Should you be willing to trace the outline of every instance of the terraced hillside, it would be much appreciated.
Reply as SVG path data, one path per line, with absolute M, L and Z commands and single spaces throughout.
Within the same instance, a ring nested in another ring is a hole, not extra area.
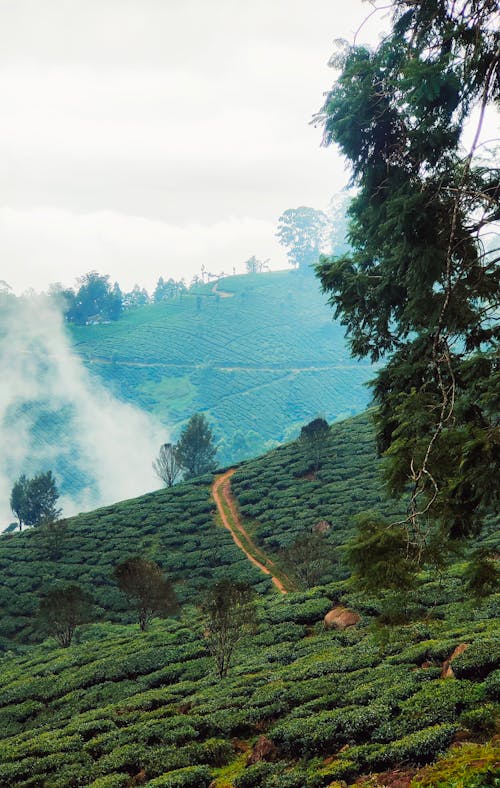
M 494 622 L 492 600 L 474 608 L 464 597 L 459 567 L 438 582 L 429 580 L 419 591 L 420 619 L 388 631 L 373 629 L 374 602 L 354 593 L 348 584 L 330 585 L 308 593 L 264 598 L 257 605 L 259 628 L 242 643 L 228 677 L 218 681 L 204 638 L 204 621 L 195 609 L 186 609 L 181 619 L 155 623 L 149 632 L 140 633 L 137 626 L 97 625 L 88 627 L 71 647 L 59 650 L 50 639 L 23 656 L 5 656 L 0 677 L 0 785 L 24 788 L 70 788 L 80 786 L 123 788 L 144 784 L 156 788 L 312 788 L 350 786 L 359 775 L 367 775 L 364 786 L 473 787 L 495 786 L 499 749 L 494 740 L 500 649 Z M 360 625 L 342 632 L 324 631 L 321 617 L 338 600 L 361 613 Z M 450 678 L 442 678 L 442 663 L 462 642 L 468 647 L 453 660 Z M 434 766 L 425 766 L 444 754 L 455 741 L 454 748 Z
M 369 392 L 362 386 L 371 375 L 371 365 L 354 361 L 350 358 L 342 327 L 332 321 L 332 314 L 314 277 L 304 277 L 293 271 L 224 278 L 216 285 L 201 286 L 178 298 L 133 310 L 114 324 L 70 328 L 73 344 L 89 369 L 100 378 L 119 396 L 153 413 L 175 432 L 195 412 L 204 411 L 214 426 L 219 445 L 219 460 L 225 464 L 256 455 L 296 434 L 302 425 L 320 412 L 330 421 L 360 412 L 368 404 Z
M 374 788 L 398 783 L 413 788 L 495 786 L 499 750 L 495 740 L 499 678 L 498 595 L 475 601 L 468 593 L 463 563 L 456 563 L 438 575 L 421 573 L 420 584 L 396 604 L 393 594 L 375 600 L 360 592 L 338 559 L 351 530 L 350 511 L 369 508 L 392 513 L 381 492 L 380 464 L 375 456 L 368 413 L 332 426 L 323 466 L 314 474 L 302 442 L 282 447 L 219 478 L 230 482 L 234 518 L 239 520 L 267 566 L 280 568 L 280 549 L 321 519 L 332 524 L 326 538 L 332 557 L 321 585 L 307 592 L 278 593 L 268 576 L 249 560 L 217 518 L 211 476 L 69 519 L 64 533 L 48 533 L 42 529 L 0 537 L 2 655 L 0 678 L 0 786 L 32 788 L 129 788 L 143 784 L 166 788 L 343 788 L 367 774 L 364 784 Z M 227 677 L 219 680 L 206 640 L 207 622 L 200 608 L 207 584 L 226 576 L 248 581 L 256 591 L 257 627 L 249 627 Z M 182 608 L 177 617 L 154 621 L 149 631 L 141 633 L 131 610 L 112 580 L 112 567 L 133 553 L 157 560 L 174 579 Z M 42 592 L 67 581 L 78 582 L 95 597 L 97 622 L 79 629 L 70 648 L 60 649 L 52 638 L 32 646 L 41 636 L 33 619 Z M 338 605 L 358 613 L 358 624 L 344 630 L 324 630 L 323 616 Z M 442 664 L 453 655 L 451 670 Z
M 202 478 L 68 519 L 65 533 L 55 538 L 38 529 L 0 537 L 0 570 L 2 574 L 0 634 L 4 647 L 9 647 L 9 638 L 19 633 L 23 639 L 36 637 L 31 619 L 40 595 L 55 582 L 75 580 L 94 594 L 102 615 L 120 623 L 132 620 L 125 601 L 117 589 L 112 576 L 113 566 L 125 558 L 137 554 L 156 560 L 175 581 L 181 602 L 195 602 L 208 581 L 228 573 L 249 582 L 264 594 L 272 588 L 271 580 L 248 561 L 216 516 L 216 506 L 211 493 L 212 476 Z M 333 548 L 345 542 L 351 532 L 350 514 L 357 509 L 378 508 L 386 512 L 388 504 L 382 502 L 380 463 L 376 458 L 370 417 L 364 414 L 331 426 L 331 449 L 315 482 L 300 477 L 301 470 L 307 466 L 307 457 L 299 441 L 276 450 L 255 461 L 244 463 L 231 478 L 231 486 L 245 523 L 261 547 L 280 564 L 279 549 L 320 518 L 331 520 L 333 527 L 327 538 L 332 546 L 332 560 L 324 579 L 337 579 L 346 575 Z M 350 504 L 349 488 L 355 475 L 357 489 Z M 248 502 L 257 498 L 262 502 L 258 511 Z M 318 486 L 320 475 L 325 486 L 321 492 Z

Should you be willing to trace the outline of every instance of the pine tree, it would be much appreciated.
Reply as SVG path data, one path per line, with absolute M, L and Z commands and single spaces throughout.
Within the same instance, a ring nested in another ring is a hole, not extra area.
M 352 167 L 352 183 L 358 191 L 349 209 L 351 252 L 338 258 L 323 258 L 317 269 L 323 288 L 347 330 L 354 356 L 386 361 L 372 382 L 375 404 L 379 451 L 387 457 L 386 473 L 390 492 L 398 496 L 411 490 L 407 517 L 392 527 L 405 529 L 408 550 L 417 564 L 429 556 L 431 547 L 477 532 L 498 494 L 498 464 L 500 443 L 498 337 L 499 250 L 489 243 L 494 224 L 500 217 L 499 171 L 481 160 L 480 133 L 487 105 L 500 101 L 500 65 L 497 3 L 491 0 L 456 3 L 446 0 L 393 0 L 393 29 L 374 52 L 362 47 L 345 47 L 333 63 L 343 69 L 316 119 L 324 125 L 324 144 L 337 143 Z M 468 151 L 462 147 L 463 131 L 474 110 L 477 116 L 473 142 Z

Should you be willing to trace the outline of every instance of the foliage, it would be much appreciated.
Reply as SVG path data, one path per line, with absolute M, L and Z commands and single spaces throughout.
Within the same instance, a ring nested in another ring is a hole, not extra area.
M 175 453 L 176 460 L 182 468 L 186 479 L 199 476 L 212 470 L 216 467 L 215 459 L 217 451 L 214 441 L 213 433 L 203 413 L 197 413 L 192 416 L 182 431 Z
M 356 517 L 357 525 L 356 535 L 346 545 L 346 558 L 356 578 L 364 588 L 375 592 L 381 588 L 393 589 L 397 591 L 402 591 L 412 587 L 415 581 L 416 566 L 409 561 L 409 552 L 407 535 L 403 526 L 396 526 L 388 527 L 387 522 L 371 513 L 365 513 Z
M 477 600 L 494 592 L 500 587 L 500 575 L 495 557 L 491 556 L 484 548 L 475 551 L 465 573 L 465 577 L 468 590 Z
M 300 536 L 289 546 L 283 552 L 283 556 L 286 563 L 291 565 L 293 573 L 306 588 L 314 586 L 318 584 L 332 562 L 332 558 L 328 555 L 330 547 L 326 539 L 322 534 L 307 532 Z
M 438 760 L 436 764 L 424 768 L 417 773 L 411 783 L 412 788 L 447 788 L 447 786 L 467 786 L 467 788 L 484 788 L 495 785 L 498 765 L 498 749 L 492 744 L 478 744 L 468 743 L 452 750 L 444 757 Z
M 175 443 L 181 429 L 194 412 L 204 412 L 218 438 L 218 459 L 224 465 L 261 454 L 281 442 L 296 436 L 302 426 L 320 411 L 329 422 L 362 411 L 368 403 L 369 395 L 362 385 L 371 375 L 371 365 L 350 360 L 341 325 L 333 320 L 314 277 L 304 277 L 299 287 L 297 270 L 225 278 L 219 282 L 217 292 L 230 294 L 217 300 L 211 284 L 197 287 L 204 306 L 198 314 L 195 310 L 195 290 L 190 290 L 184 296 L 125 311 L 120 320 L 109 324 L 67 327 L 74 349 L 92 374 L 123 399 L 151 412 L 169 429 Z M 44 420 L 37 427 L 35 440 L 50 442 L 55 428 Z M 70 485 L 77 485 L 73 463 L 68 462 L 63 475 Z M 294 320 L 283 320 L 283 315 L 292 313 Z
M 10 503 L 12 511 L 18 518 L 20 531 L 23 524 L 30 526 L 36 526 L 56 520 L 61 512 L 56 506 L 59 495 L 54 478 L 51 471 L 38 474 L 29 480 L 23 473 L 15 483 L 12 489 Z
M 166 443 L 161 446 L 158 457 L 153 463 L 153 468 L 159 479 L 163 481 L 166 487 L 172 487 L 181 472 L 181 468 L 177 456 L 177 448 L 170 443 Z
M 333 62 L 343 70 L 327 97 L 318 119 L 324 125 L 324 144 L 337 143 L 351 165 L 357 192 L 349 210 L 351 253 L 336 259 L 323 259 L 316 271 L 350 337 L 352 353 L 358 357 L 391 358 L 373 379 L 379 449 L 388 455 L 387 478 L 391 493 L 398 495 L 412 485 L 406 528 L 420 559 L 425 561 L 427 544 L 437 535 L 443 543 L 476 532 L 499 492 L 496 474 L 500 437 L 498 422 L 498 358 L 494 350 L 500 332 L 497 320 L 499 283 L 498 250 L 488 248 L 487 235 L 498 216 L 499 171 L 480 160 L 478 142 L 485 108 L 499 99 L 497 9 L 495 2 L 457 4 L 441 0 L 393 2 L 393 29 L 373 52 L 361 47 L 347 47 Z M 480 116 L 471 149 L 465 156 L 461 145 L 464 126 L 477 106 Z
M 64 314 L 67 320 L 78 325 L 85 325 L 90 322 L 102 320 L 106 321 L 117 320 L 122 312 L 123 302 L 123 297 L 117 282 L 111 287 L 108 275 L 101 275 L 92 270 L 78 279 L 79 288 L 75 291 L 67 290 L 60 293 L 65 302 Z
M 307 454 L 311 459 L 313 469 L 316 471 L 320 468 L 325 455 L 329 447 L 329 426 L 325 419 L 318 417 L 303 427 L 302 427 L 299 438 L 302 443 Z
M 302 206 L 295 209 L 286 209 L 278 220 L 278 228 L 276 234 L 281 244 L 286 248 L 289 259 L 292 265 L 304 271 L 310 266 L 318 261 L 320 252 L 325 250 L 325 238 L 327 223 L 327 217 L 323 212 L 306 206 Z
M 212 657 L 206 655 L 205 619 L 191 606 L 180 619 L 155 620 L 144 634 L 135 627 L 103 623 L 90 625 L 78 635 L 78 646 L 59 650 L 48 641 L 25 652 L 3 656 L 0 683 L 0 783 L 24 788 L 43 783 L 49 788 L 65 788 L 70 785 L 125 786 L 135 777 L 168 785 L 196 785 L 216 779 L 271 788 L 298 788 L 329 785 L 332 780 L 355 780 L 359 775 L 408 763 L 409 767 L 432 762 L 448 745 L 465 716 L 491 702 L 483 699 L 499 655 L 491 649 L 497 621 L 488 617 L 486 606 L 475 620 L 462 600 L 462 583 L 454 584 L 450 573 L 443 580 L 453 591 L 442 603 L 431 594 L 425 620 L 409 626 L 394 627 L 387 642 L 374 638 L 370 625 L 339 633 L 323 631 L 321 619 L 339 592 L 350 607 L 356 598 L 346 582 L 284 597 L 274 594 L 254 601 L 257 615 L 256 630 L 238 644 L 238 662 L 222 682 L 211 672 Z M 476 649 L 470 665 L 482 663 L 476 677 L 441 680 L 441 663 L 461 641 L 472 644 L 454 664 Z M 262 732 L 282 748 L 275 763 L 245 768 L 246 752 Z M 460 759 L 460 768 L 474 770 L 477 756 L 472 751 Z M 420 669 L 422 658 L 434 659 L 435 667 Z M 450 757 L 457 758 L 462 748 L 450 750 Z M 373 622 L 373 613 L 362 618 Z
M 142 631 L 146 630 L 148 623 L 154 615 L 168 615 L 178 610 L 178 605 L 172 583 L 164 576 L 160 567 L 153 561 L 135 557 L 126 560 L 117 565 L 114 570 L 114 575 L 117 581 L 119 589 L 134 603 L 137 611 L 139 624 Z
M 220 679 L 227 676 L 235 648 L 245 635 L 252 631 L 255 621 L 255 616 L 251 590 L 248 585 L 234 581 L 228 578 L 223 578 L 212 585 L 207 591 L 202 606 L 206 626 L 208 647 L 215 659 L 217 672 Z
M 180 297 L 188 291 L 183 280 L 177 281 L 171 278 L 166 281 L 161 277 L 159 277 L 153 296 L 154 303 L 159 303 L 176 297 Z
M 41 601 L 39 606 L 38 617 L 43 629 L 51 635 L 55 637 L 60 646 L 64 648 L 70 646 L 75 630 L 79 625 L 90 622 L 92 616 L 93 604 L 92 597 L 78 585 L 74 584 L 66 586 L 56 587 L 49 591 Z

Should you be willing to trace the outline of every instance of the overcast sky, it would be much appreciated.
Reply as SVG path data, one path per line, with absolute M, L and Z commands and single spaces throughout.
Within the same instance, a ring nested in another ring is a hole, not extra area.
M 320 148 L 321 131 L 309 124 L 336 75 L 327 65 L 336 38 L 351 39 L 371 7 L 360 0 L 77 0 L 0 0 L 0 274 L 18 293 L 30 287 L 40 291 L 56 280 L 71 285 L 77 276 L 93 269 L 109 274 L 128 290 L 136 282 L 151 289 L 160 275 L 191 278 L 204 265 L 208 271 L 230 273 L 252 255 L 271 259 L 272 267 L 284 267 L 286 260 L 274 237 L 278 216 L 287 208 L 305 205 L 325 209 L 331 196 L 344 187 L 348 178 L 337 152 Z M 363 28 L 359 41 L 374 41 L 386 22 L 373 20 Z

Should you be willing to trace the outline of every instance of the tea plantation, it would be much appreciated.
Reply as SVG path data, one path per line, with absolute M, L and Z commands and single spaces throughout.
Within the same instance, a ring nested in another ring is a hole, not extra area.
M 154 414 L 175 434 L 194 412 L 204 411 L 213 426 L 219 446 L 219 460 L 225 464 L 256 455 L 296 434 L 302 425 L 320 412 L 330 421 L 362 411 L 368 404 L 370 392 L 362 386 L 371 376 L 371 365 L 351 360 L 342 327 L 332 320 L 331 312 L 315 278 L 290 271 L 223 278 L 218 285 L 200 285 L 181 297 L 129 311 L 117 322 L 105 325 L 68 326 L 74 347 L 88 368 L 121 398 L 134 403 Z
M 65 532 L 56 540 L 48 538 L 42 528 L 0 537 L 0 566 L 3 581 L 0 596 L 3 614 L 0 623 L 0 649 L 11 637 L 36 638 L 32 621 L 41 594 L 56 582 L 77 580 L 81 585 L 93 594 L 102 613 L 118 622 L 132 621 L 130 612 L 112 577 L 113 567 L 127 557 L 138 554 L 157 561 L 168 575 L 176 581 L 176 590 L 181 602 L 196 602 L 203 588 L 209 581 L 228 574 L 251 583 L 260 593 L 270 590 L 271 582 L 247 560 L 224 528 L 216 525 L 215 506 L 210 489 L 212 477 L 208 476 L 193 483 L 185 483 L 68 519 Z M 345 542 L 350 532 L 349 515 L 357 509 L 386 508 L 387 503 L 381 503 L 380 462 L 376 459 L 370 417 L 364 414 L 331 427 L 331 445 L 318 476 L 325 480 L 324 491 L 320 492 L 321 482 L 296 477 L 307 465 L 307 457 L 299 441 L 278 449 L 255 461 L 244 463 L 233 478 L 233 488 L 247 527 L 254 531 L 259 516 L 256 539 L 270 553 L 275 552 L 320 518 L 330 519 L 334 525 L 328 539 L 333 548 Z M 346 575 L 332 553 L 331 576 L 336 579 Z M 348 505 L 350 480 L 355 473 L 359 491 Z M 259 511 L 248 500 L 260 500 Z
M 496 786 L 498 757 L 495 721 L 498 709 L 500 645 L 495 594 L 476 602 L 467 595 L 461 561 L 438 574 L 421 574 L 421 583 L 400 602 L 398 616 L 393 616 L 393 597 L 371 598 L 360 592 L 342 564 L 342 548 L 351 533 L 350 513 L 366 508 L 392 515 L 398 507 L 384 500 L 368 413 L 332 426 L 322 465 L 316 473 L 300 440 L 239 466 L 230 482 L 243 521 L 256 543 L 279 562 L 282 549 L 320 520 L 330 523 L 324 550 L 332 556 L 319 587 L 279 595 L 269 579 L 247 560 L 217 519 L 209 476 L 73 518 L 54 539 L 39 529 L 0 537 L 2 651 L 0 658 L 0 786 L 126 788 L 142 784 L 175 788 L 314 788 L 352 785 L 364 774 L 365 786 L 383 786 L 398 775 L 414 788 L 429 786 Z M 257 627 L 240 643 L 227 678 L 219 679 L 206 640 L 206 623 L 200 608 L 207 585 L 224 575 L 249 582 L 256 591 Z M 141 632 L 131 609 L 113 581 L 113 567 L 125 558 L 137 554 L 156 560 L 173 580 L 182 610 L 175 617 L 154 621 L 147 632 Z M 96 600 L 96 622 L 79 628 L 70 648 L 60 649 L 52 638 L 43 640 L 33 617 L 42 594 L 57 583 L 79 582 Z M 343 631 L 324 630 L 323 615 L 339 604 L 359 613 L 360 623 Z M 468 645 L 451 663 L 453 674 L 442 679 L 443 664 L 460 644 Z
M 357 775 L 406 769 L 414 786 L 495 786 L 494 714 L 498 698 L 500 645 L 494 629 L 492 600 L 474 608 L 464 599 L 458 567 L 439 582 L 430 581 L 420 589 L 420 601 L 426 613 L 420 620 L 383 632 L 372 624 L 377 603 L 360 597 L 345 582 L 283 597 L 263 597 L 258 604 L 259 630 L 242 644 L 228 678 L 219 681 L 204 642 L 203 622 L 195 608 L 186 608 L 178 620 L 156 621 L 149 631 L 141 634 L 137 626 L 95 624 L 86 628 L 71 647 L 59 650 L 50 639 L 23 655 L 3 656 L 0 692 L 0 786 L 124 788 L 145 783 L 155 787 L 292 788 L 351 785 Z M 343 632 L 324 631 L 321 622 L 324 613 L 339 599 L 362 613 L 361 625 Z M 463 641 L 470 647 L 453 661 L 454 678 L 441 679 L 441 662 Z M 263 734 L 272 745 L 270 759 L 248 764 L 254 746 Z M 462 742 L 434 767 L 425 766 L 447 751 L 453 742 Z M 387 784 L 371 778 L 370 786 Z

